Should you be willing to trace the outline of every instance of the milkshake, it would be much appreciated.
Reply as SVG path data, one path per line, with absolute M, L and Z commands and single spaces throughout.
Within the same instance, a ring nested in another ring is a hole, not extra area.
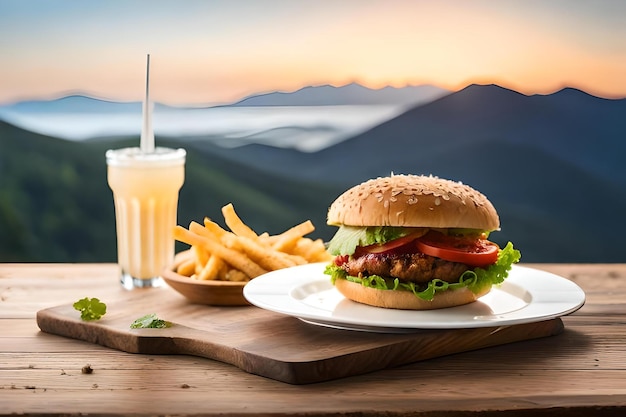
M 116 219 L 117 245 L 118 260 L 121 270 L 121 282 L 126 289 L 160 286 L 162 282 L 160 277 L 162 270 L 173 262 L 175 243 L 173 236 L 173 229 L 177 223 L 178 193 L 184 182 L 184 172 L 186 153 L 184 149 L 175 149 L 156 147 L 153 152 L 144 152 L 138 147 L 106 151 L 106 157 L 108 172 L 108 183 L 113 193 Z

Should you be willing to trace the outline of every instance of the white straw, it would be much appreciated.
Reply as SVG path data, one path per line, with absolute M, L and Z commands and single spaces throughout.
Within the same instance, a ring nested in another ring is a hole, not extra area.
M 155 146 L 155 140 L 152 125 L 152 104 L 149 97 L 149 83 L 150 61 L 150 56 L 148 53 L 147 58 L 146 83 L 145 97 L 143 104 L 143 125 L 141 134 L 140 147 L 142 152 L 147 153 L 154 152 Z

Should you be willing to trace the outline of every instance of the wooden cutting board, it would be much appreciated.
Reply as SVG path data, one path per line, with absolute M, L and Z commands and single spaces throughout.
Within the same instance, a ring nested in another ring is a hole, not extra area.
M 37 322 L 40 329 L 45 332 L 86 341 L 126 352 L 148 354 L 178 354 L 199 356 L 231 364 L 247 372 L 292 384 L 307 384 L 356 375 L 451 354 L 514 342 L 560 334 L 564 324 L 558 319 L 520 325 L 471 329 L 445 330 L 422 330 L 405 334 L 385 334 L 328 328 L 306 323 L 296 318 L 260 309 L 254 306 L 234 307 L 215 307 L 191 304 L 169 288 L 130 292 L 125 300 L 114 302 L 103 300 L 107 305 L 107 314 L 97 322 L 84 322 L 70 304 L 42 310 L 37 313 Z M 150 313 L 156 313 L 158 317 L 175 323 L 172 327 L 163 329 L 130 329 L 130 324 L 136 319 Z

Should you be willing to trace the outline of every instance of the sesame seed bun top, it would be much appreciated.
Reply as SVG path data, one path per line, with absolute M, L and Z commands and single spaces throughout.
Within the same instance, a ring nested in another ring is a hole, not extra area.
M 365 226 L 392 226 L 446 228 L 469 228 L 490 231 L 499 229 L 500 224 L 498 215 L 492 204 L 483 194 L 464 184 L 432 176 L 404 175 L 392 175 L 369 180 L 351 188 L 338 197 L 329 208 L 327 219 L 328 225 Z

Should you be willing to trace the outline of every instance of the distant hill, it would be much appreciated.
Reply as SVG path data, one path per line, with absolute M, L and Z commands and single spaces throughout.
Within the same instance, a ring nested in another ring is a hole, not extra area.
M 428 85 L 403 87 L 399 88 L 389 87 L 378 89 L 372 89 L 353 83 L 342 87 L 324 86 L 312 86 L 303 88 L 294 92 L 276 92 L 254 95 L 237 102 L 219 106 L 294 106 L 353 105 L 381 105 L 385 104 L 410 105 L 428 102 L 449 93 L 449 91 L 438 87 Z M 0 117 L 4 113 L 69 113 L 75 114 L 86 113 L 128 113 L 141 114 L 142 102 L 119 102 L 90 97 L 85 95 L 74 94 L 68 96 L 47 100 L 28 100 L 4 105 L 0 105 Z M 155 103 L 155 110 L 166 109 L 174 107 L 159 103 Z
M 389 104 L 412 105 L 422 104 L 436 99 L 450 93 L 450 91 L 431 85 L 409 86 L 398 88 L 389 86 L 379 89 L 371 89 L 356 83 L 352 83 L 344 86 L 336 87 L 329 85 L 305 87 L 294 92 L 275 92 L 250 96 L 232 105 L 235 106 L 313 106 L 336 105 L 385 105 Z
M 13 261 L 35 262 L 46 261 L 83 261 L 100 259 L 111 259 L 111 245 L 116 245 L 110 229 L 113 216 L 111 208 L 107 201 L 106 168 L 102 154 L 83 144 L 65 141 L 43 136 L 0 122 L 0 262 Z
M 142 102 L 117 102 L 99 99 L 81 95 L 71 95 L 69 96 L 47 100 L 34 100 L 22 101 L 8 105 L 0 106 L 0 114 L 9 112 L 14 113 L 70 113 L 74 114 L 87 113 L 117 113 L 132 112 L 140 115 L 142 107 Z
M 626 153 L 626 100 L 605 100 L 568 88 L 552 94 L 528 96 L 492 85 L 473 85 L 424 105 L 420 105 L 364 133 L 316 153 L 307 153 L 255 144 L 227 150 L 207 141 L 157 138 L 162 145 L 183 146 L 188 150 L 187 178 L 181 194 L 179 224 L 209 216 L 221 220 L 220 207 L 230 201 L 256 231 L 278 232 L 309 217 L 317 227 L 315 235 L 329 240 L 335 229 L 324 225 L 327 207 L 344 189 L 369 178 L 394 173 L 432 174 L 466 183 L 487 194 L 499 211 L 503 230 L 491 235 L 500 245 L 511 239 L 522 251 L 524 262 L 626 262 L 626 247 L 622 242 L 626 231 L 626 165 L 620 161 Z M 42 136 L 0 122 L 0 261 L 111 261 L 115 258 L 112 195 L 106 184 L 105 149 L 137 143 L 135 138 L 77 143 Z
M 0 120 L 3 114 L 76 114 L 76 115 L 93 113 L 100 114 L 128 114 L 141 115 L 143 103 L 138 101 L 132 102 L 122 102 L 106 100 L 82 95 L 70 95 L 54 99 L 46 100 L 32 100 L 22 101 L 10 104 L 0 105 Z M 175 107 L 159 103 L 154 103 L 154 110 L 157 111 L 176 108 Z

